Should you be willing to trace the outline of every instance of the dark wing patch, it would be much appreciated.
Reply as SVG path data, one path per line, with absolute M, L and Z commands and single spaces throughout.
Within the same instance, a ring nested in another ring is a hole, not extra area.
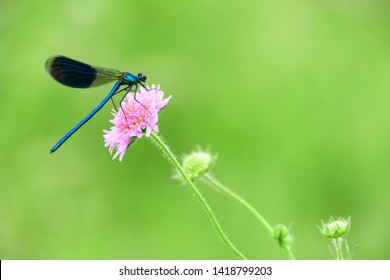
M 90 65 L 64 56 L 53 56 L 48 59 L 45 64 L 45 69 L 55 80 L 64 85 L 75 88 L 87 88 L 92 86 L 96 86 L 111 82 L 116 79 L 120 72 L 116 70 L 106 68 L 105 75 L 100 74 L 101 71 Z

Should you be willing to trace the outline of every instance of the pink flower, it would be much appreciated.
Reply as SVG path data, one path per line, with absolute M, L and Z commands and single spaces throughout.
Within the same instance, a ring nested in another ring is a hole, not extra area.
M 152 131 L 158 132 L 158 114 L 167 104 L 172 96 L 170 96 L 163 100 L 164 93 L 160 90 L 160 86 L 152 85 L 152 89 L 147 86 L 147 90 L 141 87 L 139 92 L 136 93 L 137 102 L 134 100 L 133 94 L 128 94 L 122 102 L 122 108 L 118 108 L 118 111 L 113 110 L 114 119 L 110 120 L 111 123 L 115 125 L 108 130 L 104 130 L 105 147 L 109 147 L 110 155 L 116 149 L 113 159 L 115 159 L 119 154 L 119 160 L 121 161 L 129 145 L 134 142 L 137 138 L 141 138 L 145 133 L 145 137 L 149 137 Z

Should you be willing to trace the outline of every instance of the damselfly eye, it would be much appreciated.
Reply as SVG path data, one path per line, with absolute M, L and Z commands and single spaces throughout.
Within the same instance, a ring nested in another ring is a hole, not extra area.
M 143 82 L 146 82 L 147 78 L 147 76 L 143 74 L 141 74 L 141 78 L 139 79 Z

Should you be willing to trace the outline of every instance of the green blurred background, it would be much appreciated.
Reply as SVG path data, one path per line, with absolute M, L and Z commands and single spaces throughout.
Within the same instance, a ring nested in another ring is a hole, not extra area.
M 53 81 L 44 70 L 44 62 L 50 55 L 61 54 L 95 65 L 110 67 L 134 73 L 146 72 L 149 84 L 160 84 L 165 93 L 174 95 L 171 102 L 160 116 L 159 129 L 178 156 L 189 152 L 199 146 L 208 148 L 219 157 L 213 175 L 245 198 L 263 214 L 271 224 L 283 223 L 293 227 L 295 239 L 293 250 L 298 259 L 331 259 L 327 242 L 316 226 L 331 215 L 352 215 L 352 228 L 349 237 L 350 248 L 360 245 L 354 253 L 354 259 L 390 259 L 389 187 L 390 183 L 390 63 L 389 2 L 365 0 L 227 1 L 98 1 L 94 0 L 40 1 L 1 0 L 0 5 L 1 117 L 0 162 L 0 259 L 236 259 L 220 240 L 203 210 L 187 187 L 172 179 L 173 168 L 150 141 L 143 139 L 134 144 L 121 162 L 113 160 L 103 144 L 102 130 L 110 127 L 110 103 L 55 154 L 49 155 L 50 148 L 105 97 L 112 85 L 86 90 L 67 88 Z M 286 255 L 247 211 L 230 199 L 198 182 L 199 187 L 212 207 L 222 226 L 234 244 L 250 259 L 287 259 Z

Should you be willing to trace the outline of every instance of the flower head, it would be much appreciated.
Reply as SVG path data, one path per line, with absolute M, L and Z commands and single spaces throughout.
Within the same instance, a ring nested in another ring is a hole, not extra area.
M 158 132 L 158 114 L 167 104 L 172 96 L 170 96 L 163 100 L 164 93 L 160 90 L 160 86 L 151 85 L 153 86 L 151 88 L 147 87 L 146 89 L 141 87 L 139 92 L 136 93 L 136 101 L 133 95 L 128 94 L 123 101 L 118 111 L 113 110 L 114 119 L 109 121 L 114 125 L 108 130 L 104 130 L 104 137 L 105 147 L 109 147 L 110 155 L 116 149 L 113 159 L 119 156 L 119 160 L 121 161 L 129 145 L 134 142 L 137 138 L 141 138 L 145 133 L 145 137 L 149 137 L 152 131 Z
M 334 219 L 332 216 L 326 224 L 323 220 L 322 224 L 319 228 L 322 234 L 328 238 L 334 239 L 339 238 L 346 237 L 350 229 L 351 225 L 351 217 L 343 218 Z
M 213 164 L 214 164 L 216 157 L 211 154 L 211 153 L 203 151 L 199 149 L 197 150 L 199 151 L 195 151 L 190 154 L 183 157 L 182 164 L 184 170 L 190 178 L 192 181 L 198 178 L 209 171 Z
M 288 250 L 291 250 L 292 244 L 294 240 L 294 239 L 290 230 L 284 225 L 279 224 L 274 227 L 273 236 L 278 242 L 281 248 Z

